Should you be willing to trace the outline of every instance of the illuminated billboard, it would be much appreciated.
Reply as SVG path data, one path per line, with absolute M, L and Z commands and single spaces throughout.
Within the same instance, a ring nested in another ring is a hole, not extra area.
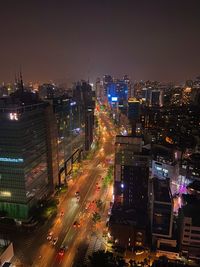
M 117 102 L 118 101 L 118 97 L 111 97 L 111 101 L 113 102 Z

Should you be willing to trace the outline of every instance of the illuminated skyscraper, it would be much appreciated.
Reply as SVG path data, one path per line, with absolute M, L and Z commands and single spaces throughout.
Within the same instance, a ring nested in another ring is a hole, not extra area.
M 48 143 L 47 132 L 51 129 L 47 126 L 46 119 L 48 108 L 48 104 L 38 100 L 36 95 L 29 92 L 25 92 L 21 89 L 8 98 L 0 99 L 0 148 L 1 146 L 0 155 L 0 210 L 5 216 L 15 218 L 20 220 L 24 220 L 28 219 L 30 215 L 29 211 L 38 201 L 44 198 L 53 191 L 54 178 L 53 175 L 57 175 L 56 170 L 56 166 L 49 166 L 53 162 L 49 160 L 50 156 L 48 146 L 52 145 Z

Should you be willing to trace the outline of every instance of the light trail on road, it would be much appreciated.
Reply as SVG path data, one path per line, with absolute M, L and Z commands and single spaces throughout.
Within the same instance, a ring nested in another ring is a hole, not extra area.
M 106 221 L 101 223 L 101 227 L 97 229 L 93 227 L 92 214 L 88 211 L 85 208 L 88 202 L 97 199 L 103 199 L 108 202 L 102 216 L 103 219 L 106 219 L 106 211 L 109 207 L 108 203 L 112 200 L 112 195 L 109 190 L 109 194 L 103 190 L 102 183 L 102 176 L 104 178 L 110 165 L 106 160 L 107 157 L 113 158 L 114 152 L 114 148 L 113 141 L 115 137 L 113 131 L 107 131 L 107 124 L 110 129 L 112 127 L 106 114 L 104 113 L 99 114 L 101 123 L 100 127 L 102 130 L 99 142 L 99 149 L 91 160 L 83 161 L 83 172 L 74 181 L 70 181 L 68 191 L 59 204 L 58 209 L 58 215 L 61 211 L 65 212 L 63 217 L 57 216 L 54 220 L 52 224 L 48 223 L 36 233 L 30 248 L 24 249 L 24 253 L 30 256 L 29 264 L 23 263 L 22 267 L 53 267 L 58 266 L 65 267 L 72 266 L 77 254 L 78 248 L 82 242 L 88 242 L 88 236 L 90 236 L 92 231 L 98 231 L 98 236 L 102 236 L 100 232 L 105 228 Z M 58 241 L 54 247 L 47 239 L 47 233 L 51 231 L 54 233 L 54 237 L 58 237 Z M 70 248 L 65 253 L 61 259 L 58 255 L 59 250 L 62 245 L 66 245 Z M 79 229 L 73 228 L 74 221 L 78 221 L 81 220 L 81 225 Z M 79 190 L 81 198 L 77 204 L 75 194 Z M 98 182 L 101 188 L 99 192 L 96 192 L 96 183 Z

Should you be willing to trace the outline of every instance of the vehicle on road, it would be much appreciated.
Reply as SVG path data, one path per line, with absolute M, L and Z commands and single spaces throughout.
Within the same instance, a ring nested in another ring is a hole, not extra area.
M 68 250 L 68 246 L 64 245 L 62 245 L 59 250 L 59 254 L 58 252 L 59 256 L 62 256 L 60 257 L 64 256 L 65 252 Z
M 85 207 L 85 209 L 86 211 L 90 209 L 91 207 L 91 201 L 88 201 Z
M 75 196 L 77 200 L 78 203 L 80 200 L 80 192 L 78 190 L 75 194 Z
M 140 251 L 136 251 L 135 253 L 136 255 L 140 255 L 144 253 L 146 251 L 142 250 Z
M 97 192 L 101 191 L 100 190 L 100 186 L 97 186 L 96 189 Z
M 58 237 L 54 237 L 56 238 L 53 238 L 52 243 L 54 246 L 55 246 L 58 240 Z
M 78 190 L 75 194 L 76 197 L 80 196 L 80 192 Z
M 53 232 L 49 232 L 47 238 L 47 240 L 51 241 L 53 236 Z
M 80 227 L 80 223 L 77 221 L 75 221 L 73 225 L 74 228 L 79 228 Z

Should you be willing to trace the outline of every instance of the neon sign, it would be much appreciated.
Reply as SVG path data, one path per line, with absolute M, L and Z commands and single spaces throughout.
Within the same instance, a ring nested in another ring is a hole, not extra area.
M 9 113 L 9 116 L 10 120 L 16 120 L 17 122 L 18 118 L 18 114 L 16 113 Z
M 24 162 L 25 161 L 21 158 L 1 158 L 0 156 L 0 162 L 7 162 L 20 163 Z

